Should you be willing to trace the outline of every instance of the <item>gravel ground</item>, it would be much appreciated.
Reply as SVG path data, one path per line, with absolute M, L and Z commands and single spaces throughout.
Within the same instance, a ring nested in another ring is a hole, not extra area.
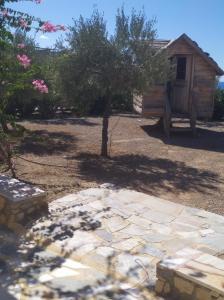
M 135 190 L 194 207 L 201 208 L 220 214 L 224 214 L 224 162 L 224 127 L 222 122 L 198 122 L 198 136 L 194 139 L 190 133 L 173 133 L 169 141 L 165 138 L 161 129 L 156 126 L 156 119 L 142 119 L 136 115 L 116 115 L 110 119 L 110 159 L 104 159 L 99 156 L 101 135 L 101 118 L 75 118 L 44 121 L 26 121 L 19 123 L 28 129 L 23 139 L 15 144 L 18 155 L 28 160 L 54 166 L 45 166 L 28 162 L 20 158 L 15 159 L 18 178 L 38 185 L 47 191 L 49 200 L 55 199 L 63 195 L 107 182 L 123 187 L 129 187 Z

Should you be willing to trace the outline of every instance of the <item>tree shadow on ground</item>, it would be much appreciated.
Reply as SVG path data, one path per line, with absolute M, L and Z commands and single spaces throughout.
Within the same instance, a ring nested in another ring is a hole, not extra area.
M 69 118 L 58 118 L 45 120 L 37 119 L 38 120 L 32 119 L 32 123 L 34 123 L 42 125 L 73 125 L 86 126 L 93 127 L 91 126 L 96 126 L 99 124 L 94 122 L 93 122 L 89 120 L 86 118 L 80 118 L 73 117 Z
M 20 154 L 33 154 L 41 156 L 46 155 L 59 154 L 69 150 L 70 149 L 75 149 L 75 142 L 78 140 L 74 136 L 62 131 L 58 132 L 52 132 L 45 130 L 36 130 L 34 131 L 28 131 L 25 135 L 17 149 Z
M 150 137 L 156 138 L 162 140 L 165 144 L 182 147 L 187 148 L 204 150 L 216 152 L 224 152 L 224 132 L 212 130 L 213 127 L 217 128 L 217 124 L 213 126 L 210 122 L 209 125 L 202 123 L 200 123 L 200 127 L 197 128 L 197 134 L 194 138 L 191 132 L 179 132 L 171 133 L 170 139 L 166 137 L 162 127 L 158 126 L 158 124 L 152 125 L 140 126 Z M 211 130 L 207 128 L 208 126 Z
M 150 193 L 157 196 L 161 191 L 166 192 L 172 191 L 183 192 L 195 191 L 208 193 L 217 188 L 218 185 L 221 181 L 215 172 L 202 170 L 188 166 L 184 163 L 167 159 L 156 159 L 141 155 L 133 155 L 135 154 L 117 156 L 110 159 L 104 159 L 96 155 L 86 154 L 82 153 L 76 158 L 80 161 L 79 166 L 79 173 L 81 177 L 90 182 L 94 181 L 98 183 L 103 183 L 107 182 L 112 183 L 120 187 L 128 187 L 143 192 Z

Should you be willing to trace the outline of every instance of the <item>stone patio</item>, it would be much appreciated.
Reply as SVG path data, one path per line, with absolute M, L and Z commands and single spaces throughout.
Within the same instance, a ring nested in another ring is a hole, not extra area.
M 50 213 L 48 217 L 40 220 L 29 230 L 28 237 L 38 243 L 41 250 L 33 256 L 33 260 L 29 263 L 38 265 L 34 273 L 33 268 L 27 270 L 25 264 L 22 268 L 23 274 L 17 282 L 7 288 L 18 299 L 23 295 L 23 299 L 48 299 L 49 294 L 54 299 L 162 299 L 156 297 L 153 292 L 156 280 L 156 264 L 166 256 L 173 255 L 184 248 L 196 249 L 208 254 L 222 257 L 224 249 L 224 217 L 201 210 L 187 207 L 151 196 L 126 189 L 115 189 L 108 185 L 104 185 L 99 188 L 85 190 L 76 194 L 72 194 L 52 202 L 49 206 Z

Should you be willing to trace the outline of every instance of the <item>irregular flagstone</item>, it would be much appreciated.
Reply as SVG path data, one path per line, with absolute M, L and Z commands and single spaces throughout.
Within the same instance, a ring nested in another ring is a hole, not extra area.
M 97 236 L 98 236 L 104 240 L 108 242 L 111 242 L 113 239 L 113 235 L 109 232 L 108 231 L 99 229 L 100 230 L 96 230 L 96 232 L 95 232 Z
M 143 238 L 146 242 L 153 243 L 160 243 L 171 239 L 171 236 L 161 234 L 156 232 L 151 232 L 153 233 L 150 233 L 146 235 L 145 234 Z
M 131 224 L 129 225 L 123 229 L 119 230 L 121 231 L 118 231 L 129 236 L 144 236 L 150 233 L 150 230 L 146 230 L 144 227 L 139 226 L 135 224 Z
M 218 216 L 202 211 L 177 204 L 130 190 L 120 189 L 108 189 L 104 187 L 90 189 L 58 199 L 49 204 L 50 212 L 48 219 L 42 219 L 30 229 L 30 236 L 42 245 L 47 244 L 46 255 L 41 254 L 38 260 L 43 261 L 42 274 L 32 275 L 35 279 L 39 279 L 38 284 L 34 284 L 35 289 L 44 286 L 43 289 L 55 292 L 58 288 L 61 292 L 61 298 L 57 295 L 56 299 L 66 299 L 66 294 L 73 299 L 74 293 L 81 288 L 85 288 L 89 285 L 98 291 L 102 289 L 106 289 L 122 285 L 127 293 L 122 299 L 142 299 L 138 294 L 142 287 L 154 284 L 156 263 L 166 255 L 170 255 L 183 248 L 190 247 L 196 249 L 205 249 L 208 253 L 219 254 L 224 250 L 224 217 Z M 117 281 L 117 276 L 124 276 L 130 270 L 137 268 L 137 273 L 132 272 L 132 276 L 125 278 L 124 282 Z M 56 263 L 52 269 L 44 262 L 54 260 L 49 253 L 63 260 L 56 259 Z M 152 293 L 148 291 L 150 295 L 145 299 L 151 299 Z M 195 264 L 202 263 L 195 260 Z M 99 283 L 98 279 L 104 281 Z
M 198 238 L 200 236 L 200 232 L 196 231 L 190 232 L 186 231 L 188 232 L 182 231 L 184 232 L 180 231 L 176 231 L 176 235 L 177 235 L 183 238 L 189 239 Z
M 143 218 L 144 218 L 151 221 L 152 222 L 158 223 L 161 224 L 171 223 L 175 218 L 173 216 L 163 213 L 156 211 L 147 211 L 143 214 Z
M 123 218 L 119 216 L 114 216 L 116 217 L 113 217 L 104 221 L 104 222 L 108 228 L 112 233 L 120 230 L 126 227 L 126 225 L 127 227 L 129 223 L 128 221 L 123 219 Z
M 174 230 L 180 232 L 189 232 L 198 231 L 199 228 L 193 225 L 184 223 L 185 222 L 175 221 L 171 223 L 170 227 Z
M 154 246 L 154 247 L 147 244 L 147 245 L 143 247 L 140 251 L 140 253 L 145 254 L 152 255 L 150 256 L 158 258 L 162 259 L 166 253 L 166 252 L 164 249 L 163 251 L 159 249 Z
M 198 239 L 198 243 L 205 245 L 214 250 L 218 253 L 219 252 L 223 251 L 224 245 L 224 235 L 217 233 L 213 234 L 212 234 L 205 237 L 202 237 Z
M 150 229 L 159 233 L 163 235 L 172 235 L 172 233 L 173 231 L 171 226 L 164 225 L 164 224 L 153 223 L 150 225 Z
M 138 246 L 140 242 L 139 241 L 138 239 L 132 238 L 128 238 L 130 239 L 123 240 L 123 241 L 112 244 L 113 248 L 124 251 L 130 251 L 134 248 Z
M 155 258 L 149 255 L 145 256 L 141 255 L 139 255 L 121 254 L 117 256 L 117 259 L 115 263 L 115 267 L 118 273 L 122 275 L 123 276 L 136 276 L 138 280 L 146 279 L 146 275 L 147 275 L 145 271 L 153 260 Z
M 96 251 L 96 253 L 103 256 L 108 257 L 112 256 L 116 253 L 114 249 L 110 247 L 98 247 Z
M 142 216 L 134 215 L 132 215 L 128 220 L 129 222 L 137 225 L 141 225 L 143 227 L 147 229 L 148 229 L 152 228 L 149 226 L 152 225 L 152 222 L 149 220 L 142 218 Z

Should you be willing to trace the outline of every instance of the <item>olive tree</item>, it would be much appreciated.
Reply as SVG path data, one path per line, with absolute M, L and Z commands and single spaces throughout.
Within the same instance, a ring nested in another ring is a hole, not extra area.
M 72 101 L 77 102 L 84 107 L 89 104 L 94 97 L 100 97 L 103 101 L 103 119 L 102 134 L 101 155 L 107 157 L 108 155 L 108 134 L 109 120 L 111 113 L 111 106 L 114 95 L 131 93 L 132 95 L 136 93 L 142 93 L 157 81 L 163 80 L 166 75 L 166 56 L 161 52 L 157 52 L 153 46 L 154 39 L 156 39 L 155 20 L 147 20 L 144 11 L 136 12 L 134 9 L 129 17 L 125 13 L 123 8 L 117 11 L 115 32 L 111 35 L 108 34 L 106 23 L 103 16 L 98 11 L 94 11 L 92 15 L 89 19 L 84 19 L 81 15 L 79 20 L 74 20 L 74 24 L 70 27 L 70 31 L 67 35 L 67 41 L 69 46 L 62 55 L 60 67 L 61 73 L 62 86 L 67 97 Z

